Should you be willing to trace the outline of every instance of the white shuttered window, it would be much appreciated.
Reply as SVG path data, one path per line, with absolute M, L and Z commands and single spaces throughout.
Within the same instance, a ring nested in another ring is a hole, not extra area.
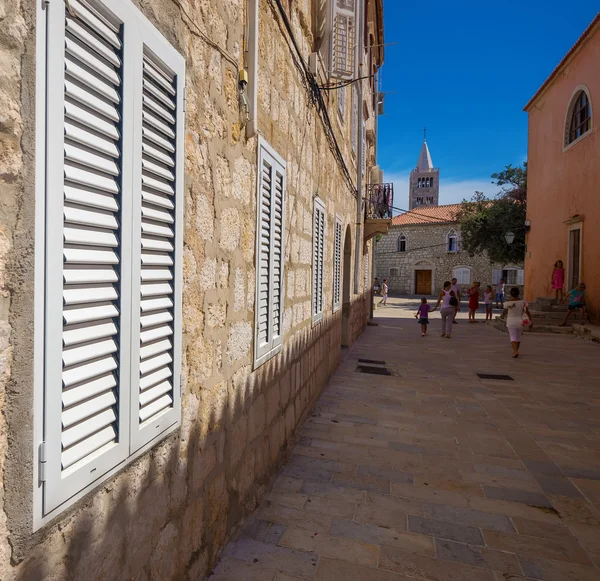
M 258 163 L 257 245 L 256 250 L 256 297 L 255 320 L 255 366 L 257 367 L 280 351 L 282 344 L 282 323 L 284 296 L 283 282 L 284 278 L 285 193 L 286 183 L 285 162 L 261 137 L 259 141 Z
M 325 226 L 325 208 L 321 200 L 315 197 L 314 204 L 313 233 L 313 276 L 312 309 L 312 318 L 313 322 L 321 320 L 323 316 L 324 272 L 324 248 Z
M 69 11 L 63 2 L 52 2 L 45 12 L 48 21 L 46 41 L 46 93 L 39 96 L 46 104 L 44 205 L 45 209 L 45 273 L 41 275 L 45 287 L 43 408 L 42 433 L 38 456 L 42 499 L 42 518 L 51 517 L 129 459 L 140 448 L 180 423 L 181 281 L 183 165 L 183 128 L 184 60 L 130 3 L 119 0 L 71 0 Z
M 352 152 L 355 156 L 357 152 L 358 134 L 358 93 L 356 89 L 355 85 L 353 85 L 352 92 L 352 107 L 351 130 L 351 146 Z
M 356 11 L 359 0 L 331 0 L 331 7 L 332 12 L 331 19 L 331 37 L 329 70 L 330 76 L 334 78 L 347 80 L 355 77 L 356 61 Z
M 336 216 L 335 223 L 334 257 L 333 297 L 333 312 L 335 312 L 341 307 L 341 266 L 342 244 L 342 222 L 340 217 Z

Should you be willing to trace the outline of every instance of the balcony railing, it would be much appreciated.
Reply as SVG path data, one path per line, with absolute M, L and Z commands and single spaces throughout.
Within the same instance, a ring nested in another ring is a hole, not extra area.
M 367 185 L 365 209 L 365 219 L 383 219 L 387 220 L 392 219 L 393 199 L 393 183 L 381 183 L 377 184 L 371 184 Z

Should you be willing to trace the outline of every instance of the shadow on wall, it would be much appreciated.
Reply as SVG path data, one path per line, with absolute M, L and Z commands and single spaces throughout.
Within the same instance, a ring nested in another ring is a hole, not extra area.
M 279 356 L 266 363 L 254 374 L 246 374 L 237 385 L 235 377 L 224 391 L 222 400 L 206 414 L 202 402 L 208 394 L 212 401 L 217 401 L 212 392 L 199 385 L 187 385 L 184 390 L 182 427 L 178 431 L 85 498 L 46 532 L 33 538 L 40 542 L 24 554 L 25 560 L 9 579 L 20 581 L 98 580 L 107 581 L 199 581 L 211 572 L 225 543 L 268 490 L 293 445 L 297 428 L 304 422 L 339 363 L 342 325 L 342 309 L 316 326 L 306 328 L 296 342 L 287 345 Z M 369 298 L 365 295 L 352 302 L 351 322 L 354 341 L 366 325 Z

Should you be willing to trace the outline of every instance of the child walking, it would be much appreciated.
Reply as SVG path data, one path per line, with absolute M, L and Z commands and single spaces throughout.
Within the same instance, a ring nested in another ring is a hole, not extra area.
M 570 317 L 571 313 L 577 310 L 581 310 L 581 323 L 584 323 L 586 299 L 586 285 L 582 282 L 563 299 L 563 304 L 570 296 L 570 301 L 567 312 L 563 321 L 559 326 L 566 326 L 568 318 Z
M 530 326 L 533 326 L 531 314 L 525 301 L 519 299 L 520 289 L 515 287 L 510 290 L 510 297 L 507 301 L 505 310 L 506 318 L 506 324 L 510 339 L 513 352 L 512 358 L 519 358 L 519 350 L 524 323 L 523 318 L 523 314 L 527 315 Z
M 421 325 L 422 337 L 425 337 L 427 334 L 427 326 L 429 323 L 428 316 L 431 309 L 430 305 L 428 304 L 427 300 L 424 296 L 421 300 L 421 303 L 415 316 L 418 320 L 418 323 Z
M 554 265 L 554 268 L 552 274 L 552 289 L 556 291 L 556 301 L 559 301 L 559 293 L 560 295 L 560 300 L 563 300 L 563 290 L 564 286 L 565 272 L 562 260 L 558 260 Z
M 476 323 L 475 314 L 479 307 L 479 300 L 480 292 L 479 294 L 480 282 L 474 282 L 473 285 L 469 291 L 470 298 L 468 303 L 469 315 L 468 313 L 469 323 Z
M 486 312 L 486 321 L 492 320 L 493 310 L 492 312 L 493 306 L 493 292 L 492 288 L 489 284 L 484 292 L 484 301 Z

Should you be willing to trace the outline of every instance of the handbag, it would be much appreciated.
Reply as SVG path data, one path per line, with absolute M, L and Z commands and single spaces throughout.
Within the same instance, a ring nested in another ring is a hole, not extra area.
M 525 310 L 525 307 L 524 307 L 522 315 L 522 326 L 524 327 L 528 327 L 531 325 L 531 321 L 528 316 Z

